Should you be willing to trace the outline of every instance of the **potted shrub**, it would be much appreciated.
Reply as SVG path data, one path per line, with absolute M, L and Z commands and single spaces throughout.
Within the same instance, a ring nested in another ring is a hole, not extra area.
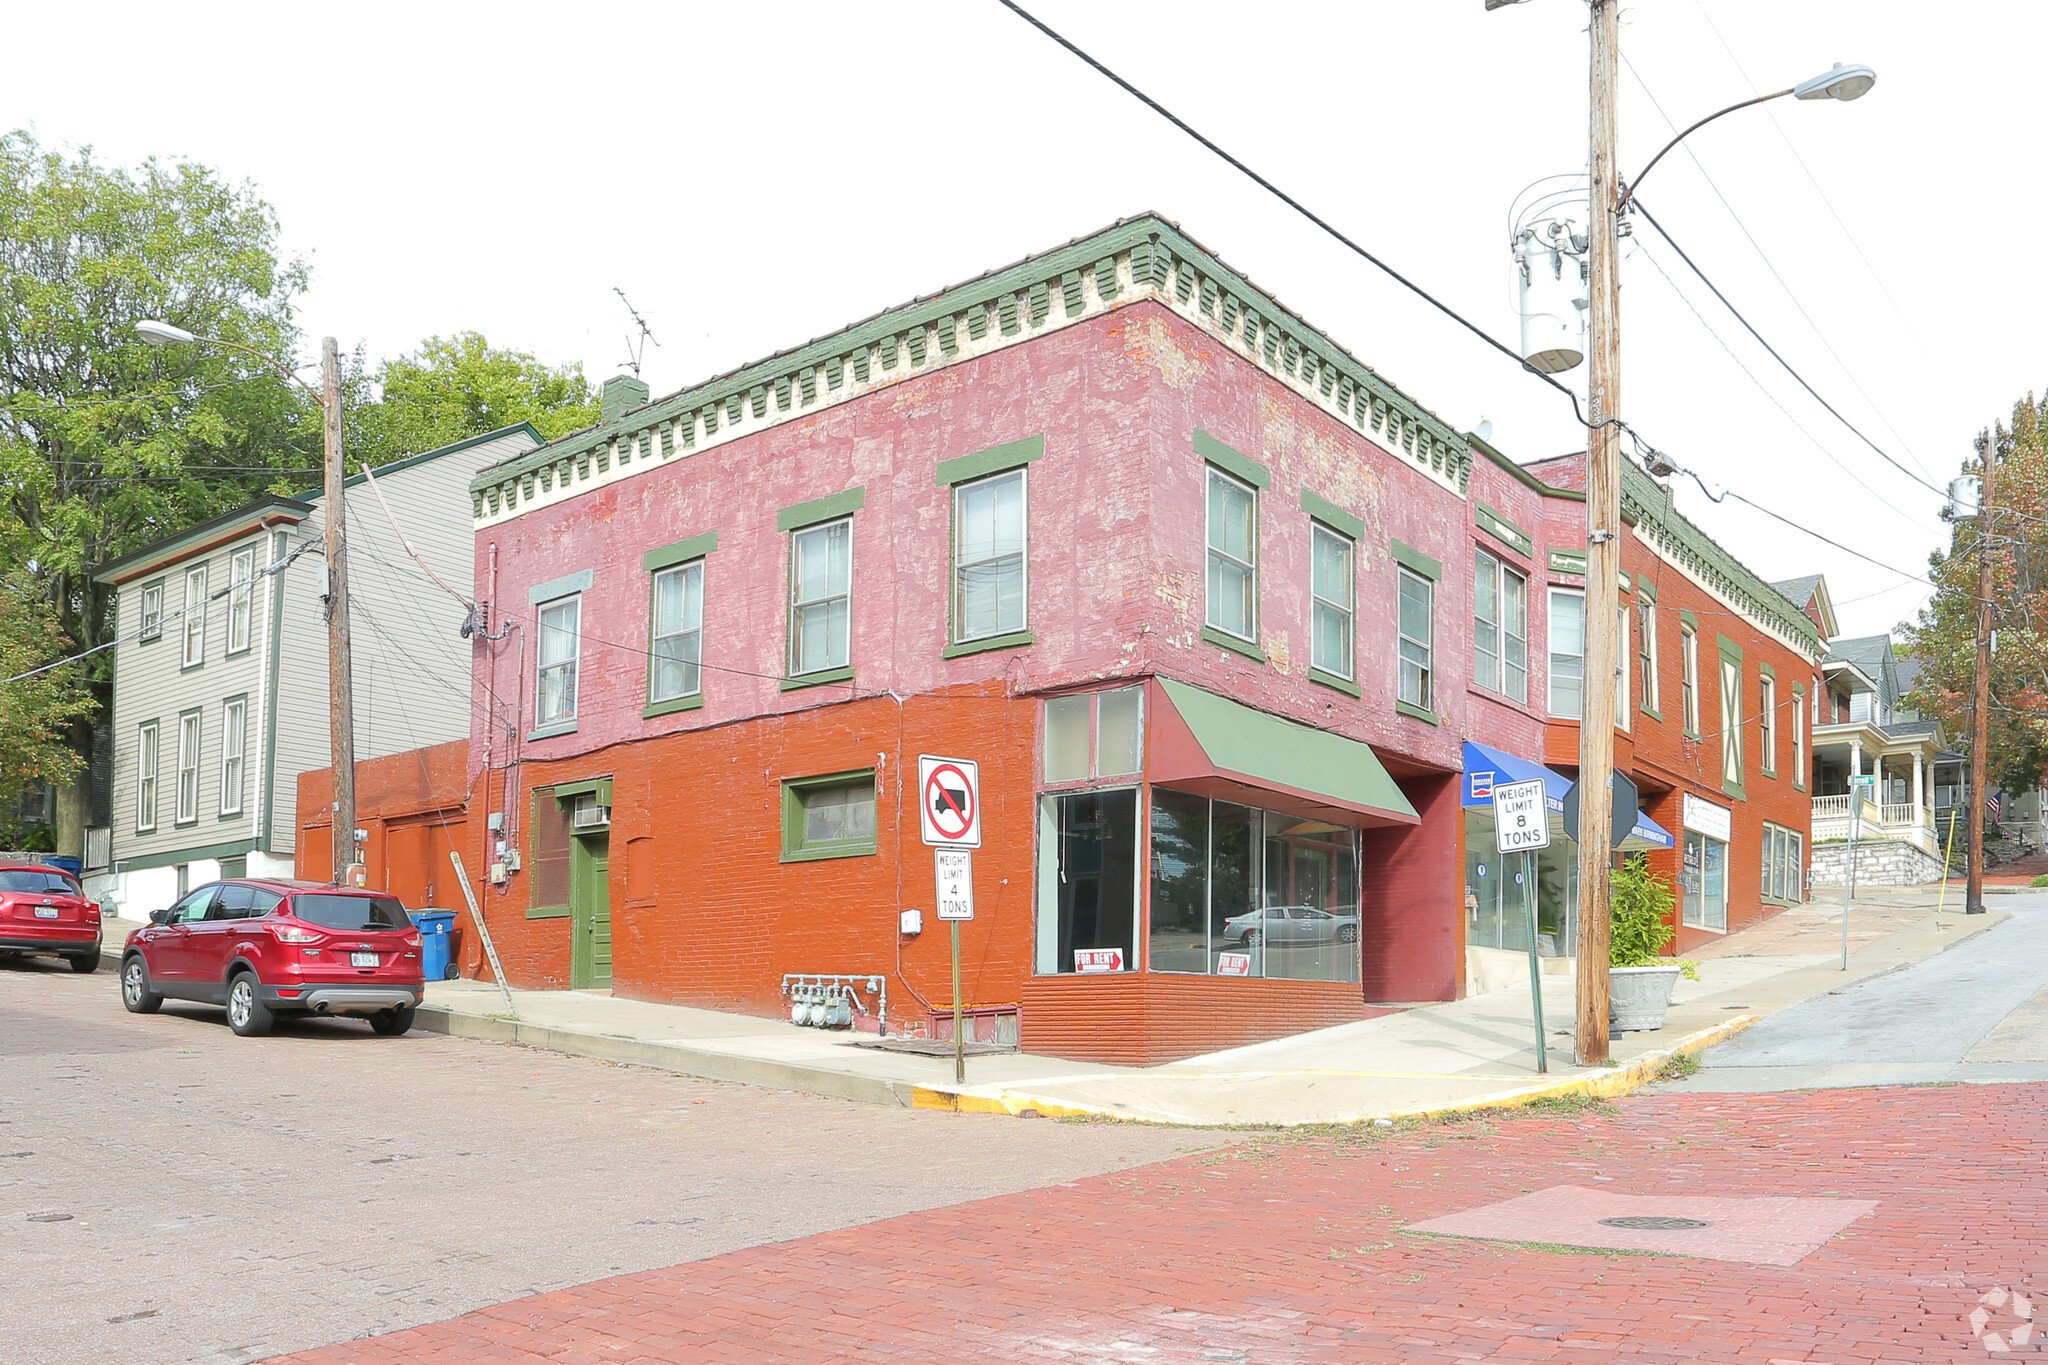
M 1661 954 L 1676 933 L 1669 920 L 1676 900 L 1668 884 L 1651 873 L 1646 855 L 1639 853 L 1628 856 L 1611 877 L 1610 974 L 1610 1025 L 1617 1031 L 1646 1031 L 1661 1028 L 1679 975 L 1697 980 L 1694 964 L 1665 958 Z

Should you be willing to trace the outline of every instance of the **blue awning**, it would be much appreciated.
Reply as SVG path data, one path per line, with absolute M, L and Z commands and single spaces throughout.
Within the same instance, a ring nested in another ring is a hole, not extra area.
M 1463 744 L 1462 759 L 1465 768 L 1462 805 L 1467 808 L 1491 807 L 1493 787 L 1498 783 L 1541 779 L 1545 783 L 1546 807 L 1552 814 L 1553 837 L 1563 838 L 1561 819 L 1564 798 L 1573 785 L 1572 780 L 1542 765 L 1469 740 Z M 1637 851 L 1649 848 L 1669 849 L 1674 846 L 1674 837 L 1649 815 L 1639 810 L 1631 833 L 1621 846 L 1621 851 Z

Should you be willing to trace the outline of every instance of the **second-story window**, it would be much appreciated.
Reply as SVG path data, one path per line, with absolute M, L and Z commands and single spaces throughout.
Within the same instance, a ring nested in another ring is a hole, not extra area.
M 255 551 L 252 547 L 235 552 L 231 558 L 231 585 L 227 653 L 232 655 L 250 648 Z
M 1700 718 L 1697 633 L 1690 627 L 1681 627 L 1682 655 L 1682 672 L 1681 681 L 1684 732 L 1697 736 L 1699 732 Z
M 792 677 L 850 666 L 850 590 L 852 522 L 849 518 L 792 532 L 791 543 L 790 673 Z
M 198 819 L 201 725 L 201 714 L 194 711 L 180 715 L 178 739 L 178 762 L 175 821 L 181 825 Z
M 535 724 L 543 726 L 571 721 L 576 718 L 580 659 L 580 594 L 541 604 L 538 613 L 539 630 Z
M 155 640 L 161 637 L 164 594 L 164 586 L 161 581 L 143 586 L 141 590 L 140 601 L 139 638 L 144 641 Z
M 193 667 L 204 662 L 206 590 L 206 566 L 200 565 L 187 571 L 185 578 L 185 595 L 183 617 L 183 667 Z
M 1790 711 L 1792 726 L 1793 754 L 1793 767 L 1792 780 L 1795 786 L 1804 786 L 1807 778 L 1806 757 L 1806 733 L 1807 715 L 1796 685 Z
M 1553 588 L 1549 595 L 1549 713 L 1560 718 L 1576 719 L 1582 717 L 1585 661 L 1584 594 L 1576 590 Z
M 238 698 L 223 703 L 219 813 L 223 816 L 238 814 L 242 811 L 244 786 L 243 774 L 246 733 L 246 700 Z
M 1520 702 L 1527 702 L 1527 578 L 1483 549 L 1475 552 L 1474 641 L 1474 683 Z
M 138 725 L 137 794 L 136 827 L 138 833 L 157 829 L 157 798 L 159 759 L 159 722 L 152 720 Z
M 1430 580 L 1402 565 L 1398 570 L 1399 673 L 1397 695 L 1400 701 L 1426 711 L 1433 707 L 1433 585 Z
M 1742 697 L 1741 666 L 1738 660 L 1723 658 L 1721 666 L 1721 715 L 1724 782 L 1739 786 L 1742 781 Z
M 1615 724 L 1625 731 L 1632 729 L 1632 709 L 1630 697 L 1631 609 L 1624 604 L 1617 612 L 1616 657 L 1616 683 Z
M 697 695 L 702 690 L 701 673 L 703 588 L 704 562 L 700 559 L 655 573 L 653 580 L 651 648 L 650 702 L 670 701 Z
M 1777 764 L 1776 736 L 1777 732 L 1776 709 L 1776 682 L 1770 675 L 1764 675 L 1760 681 L 1761 695 L 1759 725 L 1760 768 L 1765 774 L 1775 775 Z
M 1346 680 L 1354 680 L 1354 547 L 1352 539 L 1320 524 L 1312 526 L 1312 666 Z
M 955 488 L 954 643 L 960 643 L 1023 631 L 1026 624 L 1026 471 L 1017 469 Z
M 1640 651 L 1639 666 L 1641 678 L 1642 708 L 1647 711 L 1661 712 L 1661 691 L 1657 668 L 1657 608 L 1654 600 L 1646 598 L 1641 602 Z
M 1257 631 L 1256 490 L 1210 466 L 1207 472 L 1207 517 L 1206 622 L 1212 628 L 1246 640 L 1255 640 Z

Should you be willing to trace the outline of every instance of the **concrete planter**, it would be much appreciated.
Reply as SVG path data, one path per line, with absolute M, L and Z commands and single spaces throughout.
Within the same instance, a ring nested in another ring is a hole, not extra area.
M 1661 1028 L 1681 970 L 1677 965 L 1660 966 L 1618 967 L 1610 969 L 1610 1025 L 1614 1031 L 1649 1031 Z

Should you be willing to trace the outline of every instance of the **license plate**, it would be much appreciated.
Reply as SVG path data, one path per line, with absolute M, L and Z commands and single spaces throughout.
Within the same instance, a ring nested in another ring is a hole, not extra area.
M 35 907 L 35 917 L 43 919 L 56 919 L 61 915 L 58 907 Z
M 379 955 L 374 952 L 352 952 L 351 957 L 352 966 L 361 967 L 376 967 L 379 963 Z

